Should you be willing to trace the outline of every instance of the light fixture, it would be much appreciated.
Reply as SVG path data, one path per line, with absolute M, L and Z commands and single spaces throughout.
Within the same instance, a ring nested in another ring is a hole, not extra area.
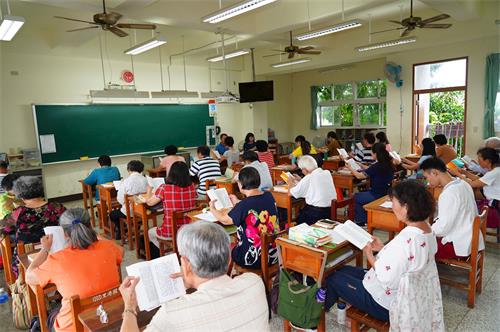
M 213 62 L 217 62 L 221 61 L 225 59 L 228 59 L 243 55 L 251 53 L 249 49 L 239 49 L 241 50 L 236 50 L 232 52 L 228 53 L 227 52 L 224 56 L 220 55 L 208 58 L 207 57 L 207 61 Z
M 362 23 L 358 20 L 353 20 L 351 21 L 343 22 L 335 25 L 316 30 L 301 34 L 296 36 L 296 39 L 301 41 L 309 39 L 315 38 L 329 34 L 338 32 L 362 26 Z
M 167 90 L 163 91 L 152 91 L 151 93 L 151 97 L 154 98 L 197 98 L 199 97 L 198 92 L 195 92 L 183 90 Z
M 93 98 L 149 98 L 149 91 L 140 91 L 128 89 L 105 89 L 103 90 L 90 90 L 90 96 Z
M 416 42 L 416 37 L 411 37 L 407 38 L 404 38 L 393 40 L 376 43 L 366 45 L 358 47 L 355 48 L 355 50 L 360 52 L 373 50 L 376 49 L 389 47 L 402 45 L 410 43 Z
M 311 61 L 311 58 L 299 58 L 301 59 L 297 59 L 289 61 L 277 63 L 270 65 L 274 68 L 278 68 L 291 65 L 299 64 Z
M 222 91 L 211 91 L 209 92 L 202 92 L 200 93 L 200 97 L 203 99 L 213 99 L 221 96 L 225 93 Z
M 244 13 L 253 10 L 271 3 L 275 2 L 277 0 L 247 0 L 242 2 L 241 2 L 229 7 L 221 9 L 220 10 L 202 18 L 202 21 L 206 23 L 210 23 L 214 24 Z
M 1 21 L 0 22 L 0 40 L 3 41 L 8 41 L 12 40 L 12 39 L 21 28 L 25 22 L 24 18 L 15 16 L 5 15 Z
M 154 38 L 146 41 L 136 45 L 124 51 L 125 54 L 132 55 L 136 55 L 144 52 L 151 49 L 162 45 L 166 43 L 166 39 L 163 37 L 156 37 Z

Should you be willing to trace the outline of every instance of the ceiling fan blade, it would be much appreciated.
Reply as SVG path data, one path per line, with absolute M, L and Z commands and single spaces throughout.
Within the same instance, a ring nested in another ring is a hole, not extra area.
M 87 21 L 76 19 L 70 18 L 59 16 L 54 16 L 54 18 L 62 19 L 67 20 L 73 21 L 86 23 L 95 25 L 99 25 L 97 23 L 93 22 Z
M 394 20 L 389 20 L 388 22 L 394 23 L 397 24 L 402 25 L 402 23 L 398 21 Z
M 157 26 L 153 24 L 142 24 L 124 23 L 121 23 L 114 25 L 119 28 L 138 29 L 144 29 L 155 30 Z
M 87 27 L 74 29 L 70 30 L 65 31 L 67 32 L 72 32 L 84 30 L 90 29 L 99 28 L 97 25 L 95 26 Z
M 308 54 L 317 55 L 321 54 L 321 51 L 319 50 L 299 50 L 298 53 L 301 54 Z
M 262 57 L 270 57 L 282 55 L 286 54 L 288 53 L 278 53 L 280 54 L 275 54 L 265 55 Z
M 404 30 L 400 37 L 404 37 L 409 35 L 412 30 L 408 29 L 407 29 L 405 30 Z
M 405 27 L 398 27 L 400 28 L 396 28 L 384 30 L 373 32 L 370 34 L 375 34 L 382 33 L 390 31 L 400 30 L 401 29 L 405 29 Z
M 418 27 L 423 28 L 431 28 L 446 29 L 451 27 L 453 25 L 451 24 L 425 24 Z
M 110 26 L 112 27 L 108 27 L 108 30 L 114 34 L 120 37 L 124 37 L 128 36 L 128 33 L 114 26 Z
M 295 52 L 291 52 L 289 53 L 288 54 L 288 59 L 290 59 L 294 57 L 295 56 Z
M 276 49 L 272 49 L 271 51 L 283 53 L 287 53 L 285 52 L 281 49 L 282 50 Z
M 315 48 L 312 46 L 308 46 L 300 48 L 300 50 L 311 50 Z
M 450 17 L 448 14 L 441 14 L 421 21 L 420 24 L 425 24 L 441 20 L 446 19 Z

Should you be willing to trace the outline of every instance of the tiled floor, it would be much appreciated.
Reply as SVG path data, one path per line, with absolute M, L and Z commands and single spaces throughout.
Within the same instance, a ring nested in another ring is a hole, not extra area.
M 476 299 L 476 305 L 474 309 L 469 309 L 467 306 L 466 293 L 446 286 L 442 286 L 444 316 L 446 329 L 448 331 L 472 331 L 477 332 L 496 331 L 500 331 L 500 252 L 497 248 L 487 247 L 486 254 L 485 267 L 483 283 L 483 292 Z M 12 332 L 17 331 L 12 324 L 12 317 L 10 312 L 10 308 L 5 308 L 0 305 L 0 331 L 5 332 Z M 349 329 L 336 323 L 336 314 L 334 311 L 327 313 L 327 331 L 348 331 Z M 137 261 L 134 251 L 127 250 L 125 252 L 124 262 L 122 266 L 123 275 L 126 275 L 123 267 L 131 264 Z M 283 331 L 282 319 L 274 315 L 270 323 L 271 327 L 271 331 Z M 81 206 L 81 201 L 64 204 L 68 207 L 72 207 Z M 4 285 L 3 272 L 0 281 L 0 288 Z M 383 238 L 385 233 L 376 234 Z

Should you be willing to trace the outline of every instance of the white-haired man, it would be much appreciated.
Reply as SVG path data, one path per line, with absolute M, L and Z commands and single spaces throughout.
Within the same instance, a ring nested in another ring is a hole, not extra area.
M 254 273 L 245 273 L 232 279 L 226 275 L 230 254 L 230 238 L 220 225 L 206 222 L 197 222 L 182 226 L 177 236 L 178 248 L 181 264 L 181 273 L 170 276 L 171 278 L 182 277 L 186 288 L 193 288 L 197 291 L 183 296 L 162 305 L 145 330 L 147 332 L 176 331 L 226 331 L 235 330 L 258 331 L 268 331 L 268 308 L 263 281 Z M 137 302 L 134 290 L 140 278 L 127 277 L 120 287 L 125 306 L 121 332 L 138 332 L 137 313 Z
M 336 199 L 337 196 L 331 173 L 318 167 L 316 160 L 311 156 L 307 155 L 301 157 L 298 162 L 298 166 L 305 176 L 301 179 L 297 177 L 289 181 L 290 193 L 296 198 L 305 198 L 306 206 L 300 212 L 298 218 L 298 224 L 305 222 L 310 225 L 321 219 L 330 218 L 331 212 L 331 201 Z

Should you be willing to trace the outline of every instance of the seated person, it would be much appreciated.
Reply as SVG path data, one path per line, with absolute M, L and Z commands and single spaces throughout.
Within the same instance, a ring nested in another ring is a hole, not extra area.
M 369 133 L 365 133 L 361 141 L 363 148 L 364 149 L 360 149 L 356 146 L 353 154 L 351 151 L 350 156 L 353 158 L 357 161 L 366 164 L 370 164 L 376 161 L 373 158 L 372 152 L 372 148 L 375 143 L 375 136 L 373 133 L 367 132 Z
M 21 200 L 16 198 L 13 192 L 13 187 L 14 183 L 20 176 L 16 174 L 9 174 L 2 178 L 0 183 L 0 187 L 3 188 L 4 192 L 0 194 L 0 220 L 8 221 L 6 220 L 11 214 L 14 209 L 22 204 Z
M 254 134 L 249 132 L 246 136 L 245 138 L 243 147 L 243 151 L 247 151 L 249 150 L 256 151 L 255 138 Z
M 496 152 L 499 152 L 500 150 L 500 137 L 493 136 L 488 138 L 484 141 L 485 147 L 492 148 L 498 151 Z
M 339 140 L 338 141 L 337 135 L 335 131 L 329 131 L 327 135 L 327 139 L 326 141 L 327 145 L 326 148 L 329 157 L 334 156 L 338 156 L 339 154 L 337 150 L 343 147 Z
M 272 188 L 273 186 L 272 178 L 267 165 L 265 162 L 259 162 L 257 154 L 253 151 L 247 151 L 243 153 L 242 158 L 245 165 L 243 168 L 249 167 L 253 167 L 258 171 L 260 179 L 260 184 L 259 189 L 264 190 Z
M 5 176 L 7 176 L 8 172 L 8 163 L 5 161 L 0 161 L 0 184 L 2 180 Z M 0 194 L 6 193 L 5 192 L 5 191 L 1 186 L 0 188 Z
M 117 192 L 117 201 L 121 204 L 121 208 L 118 210 L 113 210 L 110 214 L 110 220 L 114 223 L 115 233 L 115 239 L 121 239 L 120 218 L 126 218 L 126 206 L 125 195 L 136 195 L 146 193 L 148 185 L 147 179 L 141 174 L 144 170 L 144 164 L 137 160 L 132 160 L 127 165 L 127 169 L 129 176 L 121 182 Z
M 385 132 L 381 131 L 375 135 L 375 136 L 378 142 L 381 143 L 385 144 L 386 146 L 387 151 L 390 152 L 392 151 L 392 147 L 389 142 L 387 136 Z
M 187 294 L 162 305 L 153 317 L 144 332 L 183 331 L 268 331 L 268 307 L 264 285 L 261 278 L 252 273 L 245 273 L 234 278 L 227 276 L 230 254 L 230 238 L 219 224 L 199 221 L 182 227 L 177 236 L 177 241 L 181 268 L 181 272 L 170 276 L 170 278 L 182 277 L 186 289 L 197 289 L 194 293 Z M 128 276 L 123 282 L 120 288 L 124 304 L 123 319 L 120 332 L 140 332 L 137 320 L 137 300 L 134 290 L 140 278 Z
M 119 271 L 124 249 L 117 245 L 113 241 L 99 238 L 90 224 L 90 218 L 87 212 L 81 208 L 75 208 L 65 211 L 60 217 L 59 224 L 62 226 L 67 244 L 66 248 L 51 254 L 49 253 L 53 240 L 52 234 L 41 238 L 42 249 L 35 256 L 26 273 L 26 282 L 32 285 L 40 285 L 42 288 L 49 284 L 55 284 L 57 291 L 63 296 L 56 315 L 50 315 L 47 325 L 51 331 L 75 331 L 70 302 L 71 297 L 77 295 L 83 298 L 92 296 L 111 288 L 116 287 L 120 284 L 120 276 Z M 40 322 L 41 325 L 47 322 Z
M 485 169 L 480 166 L 479 166 L 478 162 L 473 160 L 472 163 L 465 163 L 465 160 L 464 162 L 467 169 L 478 174 L 482 175 L 486 174 L 488 170 Z M 500 153 L 500 138 L 498 137 L 489 137 L 491 138 L 487 138 L 484 142 L 484 147 L 487 147 L 495 149 L 496 151 Z
M 114 181 L 118 181 L 121 177 L 119 171 L 117 167 L 111 166 L 111 158 L 106 155 L 101 155 L 98 159 L 99 168 L 94 169 L 84 180 L 84 183 L 92 186 L 99 185 Z M 96 190 L 95 199 L 99 202 L 99 192 L 100 191 Z
M 225 139 L 228 135 L 224 133 L 223 132 L 220 136 L 220 143 L 215 147 L 215 151 L 217 151 L 218 152 L 221 157 L 228 149 L 225 144 Z
M 424 161 L 421 166 L 425 177 L 431 187 L 442 187 L 443 189 L 438 200 L 438 214 L 432 225 L 432 229 L 437 238 L 437 249 L 436 258 L 443 259 L 455 259 L 461 257 L 468 257 L 471 252 L 471 245 L 473 222 L 477 214 L 477 209 L 472 188 L 465 181 L 450 176 L 443 161 L 437 158 L 431 158 Z M 484 250 L 484 241 L 481 234 L 479 245 L 479 250 Z
M 410 170 L 416 172 L 410 177 L 413 179 L 423 179 L 423 173 L 420 167 L 425 160 L 436 156 L 436 151 L 435 144 L 433 140 L 429 138 L 424 138 L 421 143 L 421 148 L 420 146 L 421 155 L 417 163 L 411 161 L 405 158 L 402 158 L 401 166 L 407 170 Z
M 12 213 L 13 224 L 4 226 L 4 234 L 13 235 L 15 246 L 13 252 L 13 264 L 12 269 L 16 277 L 18 272 L 17 261 L 17 245 L 19 242 L 28 243 L 38 243 L 44 234 L 44 227 L 60 225 L 58 219 L 65 209 L 62 205 L 56 202 L 47 202 L 44 197 L 44 191 L 41 177 L 35 176 L 22 176 L 14 182 L 13 191 L 14 195 L 23 201 L 23 205 L 16 208 Z
M 305 176 L 301 179 L 297 176 L 289 180 L 290 193 L 296 198 L 305 198 L 306 206 L 299 211 L 297 224 L 305 223 L 312 225 L 320 219 L 329 219 L 331 216 L 331 206 L 332 200 L 338 199 L 333 181 L 332 175 L 329 171 L 318 168 L 316 161 L 312 156 L 302 156 L 298 162 L 298 166 Z
M 325 308 L 328 309 L 340 298 L 378 320 L 389 321 L 389 311 L 392 301 L 397 298 L 400 280 L 406 273 L 425 270 L 431 264 L 435 265 L 436 240 L 428 221 L 433 214 L 434 208 L 434 199 L 422 184 L 412 180 L 399 182 L 392 190 L 392 208 L 398 220 L 406 224 L 406 227 L 385 246 L 379 238 L 373 237 L 374 241 L 367 244 L 363 250 L 368 262 L 373 267 L 367 272 L 361 267 L 346 266 L 332 273 L 327 279 L 327 292 Z M 375 258 L 373 251 L 379 252 Z
M 259 161 L 264 162 L 268 165 L 269 170 L 271 170 L 271 168 L 275 167 L 274 155 L 273 154 L 268 148 L 268 143 L 264 140 L 258 140 L 257 142 L 256 140 L 256 145 L 257 153 Z
M 277 209 L 275 200 L 270 192 L 263 192 L 259 190 L 260 184 L 260 177 L 258 171 L 252 167 L 246 167 L 241 170 L 238 176 L 238 186 L 240 191 L 246 198 L 240 201 L 233 195 L 229 195 L 234 206 L 229 212 L 227 209 L 219 210 L 215 209 L 215 202 L 210 200 L 210 210 L 217 220 L 225 225 L 233 225 L 237 226 L 237 230 L 238 244 L 232 249 L 232 258 L 235 263 L 242 267 L 256 269 L 261 267 L 261 245 L 260 236 L 263 231 L 272 234 L 280 231 L 277 215 Z M 276 247 L 270 247 L 268 260 L 269 264 L 275 264 L 278 259 Z
M 235 163 L 239 163 L 240 157 L 240 152 L 236 149 L 234 149 L 234 141 L 233 137 L 229 136 L 225 138 L 225 145 L 227 146 L 228 150 L 225 151 L 221 159 L 221 161 L 223 160 L 227 160 L 227 166 L 230 167 Z
M 150 228 L 148 233 L 150 241 L 159 249 L 159 243 L 158 238 L 170 240 L 172 237 L 172 213 L 175 211 L 181 211 L 191 209 L 196 206 L 196 190 L 189 175 L 189 170 L 185 162 L 175 162 L 172 166 L 170 171 L 166 179 L 166 183 L 161 185 L 154 194 L 151 192 L 152 188 L 148 186 L 147 197 L 147 205 L 154 206 L 161 202 L 163 206 L 163 221 L 162 226 Z M 178 227 L 191 221 L 186 215 L 183 219 L 176 221 Z
M 177 155 L 178 150 L 176 146 L 174 145 L 169 145 L 165 147 L 164 151 L 166 155 L 165 157 L 161 158 L 160 167 L 162 169 L 166 169 L 166 173 L 167 177 L 171 166 L 173 163 L 178 161 L 185 162 L 185 158 L 182 156 Z
M 363 206 L 387 194 L 388 190 L 391 186 L 394 176 L 394 172 L 392 158 L 386 150 L 385 144 L 381 143 L 377 143 L 372 146 L 373 159 L 375 163 L 359 172 L 350 167 L 348 163 L 346 163 L 346 167 L 350 170 L 355 177 L 360 180 L 368 178 L 370 179 L 370 189 L 366 191 L 356 193 L 354 196 L 355 204 L 355 222 L 360 225 L 365 225 L 367 221 L 367 214 Z M 363 164 L 362 167 L 366 167 Z
M 212 180 L 216 178 L 221 176 L 221 171 L 220 166 L 218 161 L 210 157 L 210 150 L 208 146 L 199 146 L 197 149 L 197 154 L 198 160 L 193 163 L 192 164 L 189 171 L 190 176 L 196 176 L 199 180 L 199 185 L 196 191 L 200 199 L 206 195 L 206 180 Z
M 317 151 L 315 147 L 308 142 L 306 140 L 304 136 L 302 135 L 298 135 L 295 139 L 295 148 L 290 156 L 292 160 L 292 164 L 294 164 L 297 158 L 301 157 L 302 155 L 313 154 L 317 154 Z M 303 149 L 302 151 L 302 146 L 305 146 L 307 151 L 304 153 Z M 308 144 L 304 145 L 304 141 L 308 143 L 309 149 L 307 150 L 307 145 Z
M 453 159 L 457 158 L 457 153 L 453 147 L 449 145 L 446 136 L 442 134 L 438 134 L 433 137 L 433 139 L 436 145 L 436 157 L 442 160 L 445 164 L 445 165 L 452 161 Z

